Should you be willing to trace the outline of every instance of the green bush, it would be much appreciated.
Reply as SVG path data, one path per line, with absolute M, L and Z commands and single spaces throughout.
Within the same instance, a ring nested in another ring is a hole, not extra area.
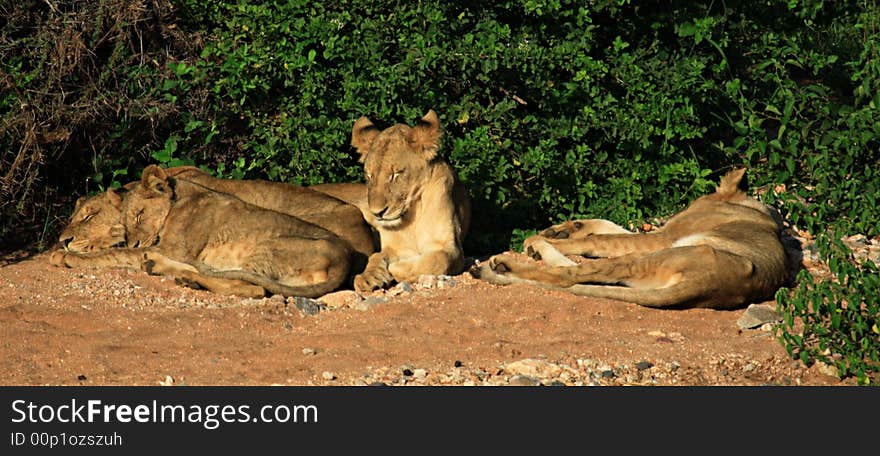
M 797 286 L 792 290 L 783 288 L 777 294 L 778 306 L 785 316 L 783 323 L 777 329 L 777 333 L 790 355 L 809 364 L 817 360 L 836 367 L 841 377 L 855 376 L 861 384 L 876 383 L 880 372 L 880 295 L 880 269 L 871 261 L 858 262 L 854 260 L 848 247 L 835 236 L 822 235 L 817 240 L 821 257 L 829 265 L 832 276 L 830 280 L 816 281 L 807 270 L 802 270 L 797 277 Z

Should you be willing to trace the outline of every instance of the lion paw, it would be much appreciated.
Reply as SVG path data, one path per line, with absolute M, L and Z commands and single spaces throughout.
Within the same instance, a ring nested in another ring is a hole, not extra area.
M 494 255 L 488 260 L 488 264 L 491 270 L 500 274 L 511 273 L 515 273 L 531 267 L 510 255 L 506 254 Z
M 541 234 L 537 235 L 531 236 L 524 240 L 523 245 L 523 252 L 527 255 L 531 257 L 536 260 L 540 260 L 542 259 L 538 249 L 534 245 L 543 242 L 551 243 L 553 239 L 545 237 Z
M 156 263 L 154 260 L 145 258 L 141 263 L 141 269 L 146 272 L 150 275 L 155 275 L 157 274 L 153 271 L 155 270 Z
M 175 283 L 178 285 L 189 288 L 199 290 L 204 289 L 200 284 L 195 281 L 191 280 L 187 278 L 179 277 L 175 277 Z
M 51 265 L 58 267 L 68 267 L 65 259 L 69 253 L 63 250 L 55 250 L 50 256 L 49 261 Z
M 369 269 L 360 274 L 356 275 L 354 279 L 354 287 L 357 292 L 370 292 L 374 290 L 385 288 L 392 283 L 394 279 L 387 270 L 373 269 Z
M 574 221 L 567 221 L 550 227 L 540 232 L 539 235 L 547 239 L 567 239 L 584 229 L 584 222 L 576 220 Z

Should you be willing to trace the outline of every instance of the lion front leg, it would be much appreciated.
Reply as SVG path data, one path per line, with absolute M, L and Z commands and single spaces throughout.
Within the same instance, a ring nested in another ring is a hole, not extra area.
M 521 260 L 512 255 L 506 254 L 492 256 L 488 262 L 487 266 L 493 273 L 525 280 L 539 282 L 560 287 L 567 287 L 579 283 L 572 273 L 580 269 L 583 266 L 564 266 L 560 267 L 550 266 L 543 266 L 532 261 L 525 260 Z
M 101 251 L 86 253 L 78 253 L 61 250 L 54 251 L 50 256 L 49 260 L 50 264 L 60 267 L 78 268 L 91 267 L 99 268 L 106 267 L 134 269 L 140 269 L 142 258 L 144 253 L 144 249 L 118 248 Z
M 362 273 L 355 276 L 354 281 L 354 287 L 357 292 L 369 292 L 377 289 L 381 289 L 391 284 L 394 278 L 389 270 L 389 259 L 386 253 L 379 252 L 374 254 L 369 257 L 367 265 Z
M 421 255 L 404 258 L 399 258 L 389 263 L 389 271 L 397 282 L 408 281 L 416 281 L 420 275 L 427 275 L 456 274 L 460 273 L 464 266 L 464 260 L 461 254 L 456 252 L 440 251 L 435 251 Z
M 533 236 L 526 239 L 523 243 L 523 251 L 536 259 L 542 259 L 539 250 L 534 247 L 537 242 L 545 242 L 550 244 L 560 253 L 564 255 L 582 255 L 598 257 L 615 256 L 616 252 L 609 254 L 608 247 L 617 248 L 608 245 L 607 241 L 613 238 L 626 239 L 630 236 L 636 234 L 610 221 L 602 219 L 585 219 L 581 220 L 567 221 L 550 227 Z

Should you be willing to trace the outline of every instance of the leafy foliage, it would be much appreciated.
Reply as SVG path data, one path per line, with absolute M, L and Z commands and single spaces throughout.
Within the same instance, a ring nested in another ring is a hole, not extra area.
M 832 275 L 831 280 L 817 281 L 805 269 L 799 273 L 796 290 L 781 289 L 777 294 L 778 305 L 786 317 L 776 332 L 790 354 L 808 364 L 818 359 L 836 367 L 841 376 L 856 376 L 860 383 L 867 384 L 877 381 L 877 375 L 880 371 L 880 294 L 880 269 L 871 261 L 858 262 L 853 259 L 849 248 L 835 236 L 821 235 L 818 240 L 821 256 L 829 265 Z

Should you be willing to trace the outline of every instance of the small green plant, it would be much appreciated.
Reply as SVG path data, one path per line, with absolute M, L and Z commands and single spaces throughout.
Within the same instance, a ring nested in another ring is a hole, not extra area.
M 841 377 L 855 376 L 860 384 L 877 384 L 880 371 L 880 276 L 877 265 L 870 260 L 858 261 L 854 259 L 850 250 L 837 236 L 824 234 L 816 238 L 821 257 L 829 266 L 832 277 L 827 280 L 816 281 L 806 269 L 798 274 L 796 287 L 792 290 L 783 287 L 777 294 L 777 306 L 784 316 L 782 324 L 777 327 L 777 335 L 791 356 L 808 364 L 818 360 L 836 367 Z

